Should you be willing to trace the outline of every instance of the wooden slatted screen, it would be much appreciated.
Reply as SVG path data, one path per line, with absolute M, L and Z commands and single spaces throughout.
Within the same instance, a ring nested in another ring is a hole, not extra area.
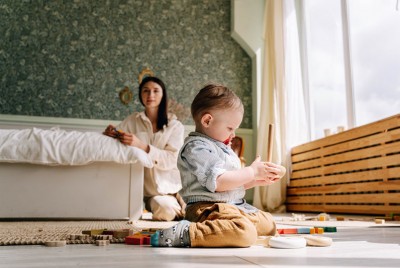
M 290 183 L 287 190 L 287 210 L 291 212 L 312 212 L 343 213 L 373 215 L 387 215 L 391 213 L 400 213 L 400 114 L 382 120 L 355 128 L 292 148 L 291 157 L 292 162 Z

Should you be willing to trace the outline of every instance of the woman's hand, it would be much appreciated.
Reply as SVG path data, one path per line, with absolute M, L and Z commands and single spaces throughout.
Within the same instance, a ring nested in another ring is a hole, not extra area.
M 104 130 L 103 134 L 113 138 L 116 138 L 118 133 L 116 130 L 115 126 L 111 125 L 108 125 L 106 129 Z
M 126 145 L 127 145 L 139 148 L 148 153 L 150 149 L 150 146 L 147 144 L 141 141 L 136 135 L 129 133 L 120 133 L 118 138 L 120 141 L 122 143 Z

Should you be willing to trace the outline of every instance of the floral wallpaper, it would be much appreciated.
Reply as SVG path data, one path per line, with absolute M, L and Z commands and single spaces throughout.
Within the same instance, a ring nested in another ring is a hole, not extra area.
M 34 0 L 0 0 L 0 114 L 7 114 L 94 119 L 121 120 L 134 111 L 142 110 L 137 94 L 139 73 L 145 68 L 149 68 L 166 83 L 170 100 L 171 111 L 176 112 L 184 124 L 193 124 L 189 108 L 192 100 L 199 89 L 209 81 L 222 83 L 233 89 L 241 98 L 245 107 L 245 115 L 241 128 L 252 128 L 251 75 L 251 59 L 246 53 L 230 36 L 231 0 L 100 0 L 96 1 L 78 0 Z M 133 99 L 127 106 L 119 100 L 119 92 L 126 86 L 133 92 Z

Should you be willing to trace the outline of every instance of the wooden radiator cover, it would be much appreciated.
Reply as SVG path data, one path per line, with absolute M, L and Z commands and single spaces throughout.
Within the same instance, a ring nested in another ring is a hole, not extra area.
M 294 147 L 291 152 L 292 168 L 290 182 L 287 191 L 286 205 L 289 212 L 316 212 L 379 215 L 394 213 L 400 213 L 400 114 L 388 118 Z

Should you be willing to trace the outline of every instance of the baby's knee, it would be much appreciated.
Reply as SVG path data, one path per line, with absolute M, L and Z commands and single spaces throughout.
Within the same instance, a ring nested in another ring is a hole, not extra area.
M 244 227 L 243 232 L 239 232 L 237 237 L 236 238 L 239 244 L 237 245 L 240 247 L 249 247 L 255 244 L 255 243 L 257 239 L 257 231 L 255 227 L 251 225 L 247 225 L 245 229 Z

